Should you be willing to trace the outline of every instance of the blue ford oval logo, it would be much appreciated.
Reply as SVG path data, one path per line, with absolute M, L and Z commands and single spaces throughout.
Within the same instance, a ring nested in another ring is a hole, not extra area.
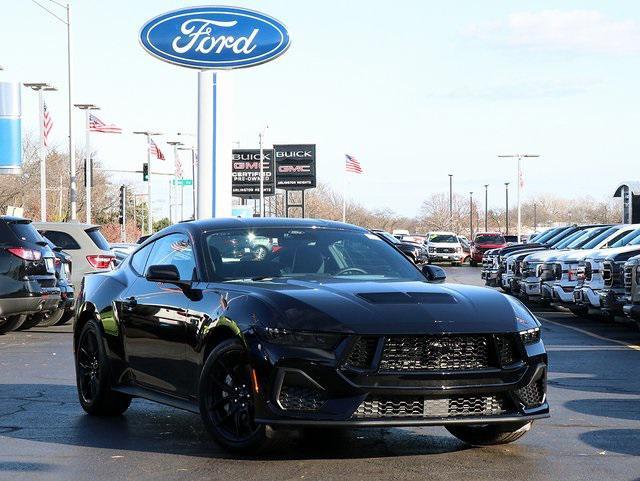
M 283 24 L 273 18 L 258 12 L 240 8 L 219 6 L 204 6 L 181 9 L 163 14 L 147 22 L 140 31 L 140 43 L 149 53 L 162 60 L 182 66 L 201 69 L 230 69 L 254 66 L 272 60 L 286 51 L 290 43 L 289 35 Z

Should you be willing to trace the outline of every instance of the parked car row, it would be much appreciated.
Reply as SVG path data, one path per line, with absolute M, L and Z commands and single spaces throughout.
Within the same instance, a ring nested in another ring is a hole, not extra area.
M 426 234 L 410 234 L 405 230 L 394 230 L 393 235 L 386 233 L 388 237 L 395 238 L 401 242 L 409 245 L 414 251 L 418 246 L 423 252 L 421 256 L 425 263 L 449 263 L 452 265 L 458 265 L 471 261 L 472 248 L 470 243 L 466 237 L 447 231 L 433 231 Z
M 64 324 L 73 317 L 75 291 L 85 274 L 113 269 L 115 256 L 106 240 L 100 232 L 99 226 L 77 223 L 32 222 L 28 219 L 10 216 L 0 216 L 0 334 L 15 330 L 23 330 L 38 326 L 48 326 Z
M 525 301 L 564 306 L 577 315 L 585 315 L 596 311 L 608 320 L 625 315 L 640 325 L 640 224 L 627 224 L 609 225 L 593 224 L 589 225 L 570 225 L 552 228 L 538 234 L 526 244 L 516 244 L 488 250 L 483 254 L 481 275 L 487 285 L 501 288 Z

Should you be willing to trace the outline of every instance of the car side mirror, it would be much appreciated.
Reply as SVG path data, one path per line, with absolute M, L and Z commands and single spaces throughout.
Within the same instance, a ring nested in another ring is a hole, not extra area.
M 433 283 L 443 283 L 446 279 L 446 273 L 444 269 L 438 266 L 431 265 L 427 264 L 422 267 L 422 271 L 428 282 Z
M 148 281 L 155 282 L 169 283 L 181 285 L 188 283 L 180 279 L 180 275 L 176 266 L 171 264 L 167 264 L 165 265 L 153 265 L 148 268 L 145 277 Z

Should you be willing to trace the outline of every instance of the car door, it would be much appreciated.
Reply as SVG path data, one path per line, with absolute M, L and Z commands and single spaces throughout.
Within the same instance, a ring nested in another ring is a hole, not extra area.
M 129 289 L 126 290 L 121 299 L 121 316 L 124 327 L 125 351 L 128 363 L 137 384 L 146 387 L 184 397 L 190 390 L 189 381 L 185 375 L 186 325 L 189 321 L 190 293 L 188 288 L 147 280 L 144 276 L 150 265 L 171 264 L 178 268 L 181 280 L 196 281 L 196 265 L 191 242 L 186 234 L 174 233 L 163 237 L 150 244 L 151 250 L 142 270 L 138 267 L 138 275 Z M 132 259 L 131 265 L 135 266 L 140 250 Z

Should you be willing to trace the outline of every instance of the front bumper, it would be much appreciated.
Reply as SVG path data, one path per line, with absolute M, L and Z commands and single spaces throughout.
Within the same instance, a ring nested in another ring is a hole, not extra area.
M 637 321 L 640 321 L 640 304 L 625 304 L 623 307 L 623 311 L 626 316 Z
M 552 289 L 552 302 L 567 305 L 574 305 L 574 296 L 573 292 L 575 288 L 575 285 L 564 285 L 555 283 Z
M 584 286 L 579 288 L 574 289 L 573 294 L 574 298 L 574 302 L 577 306 L 597 308 L 601 308 L 599 290 L 595 290 L 588 286 Z
M 428 256 L 430 262 L 461 262 L 464 258 L 464 254 L 456 253 L 429 253 Z
M 598 292 L 600 305 L 603 311 L 616 315 L 623 315 L 623 307 L 627 299 L 624 289 L 616 291 L 615 289 L 604 289 Z
M 522 359 L 509 367 L 492 369 L 458 371 L 382 372 L 378 369 L 355 369 L 344 363 L 355 344 L 356 339 L 346 338 L 334 353 L 315 349 L 304 349 L 261 342 L 250 342 L 252 362 L 257 376 L 258 388 L 254 387 L 256 422 L 277 425 L 362 426 L 398 426 L 524 422 L 550 416 L 546 393 L 536 405 L 524 405 L 520 393 L 534 385 L 546 392 L 547 357 L 542 342 L 527 346 Z

